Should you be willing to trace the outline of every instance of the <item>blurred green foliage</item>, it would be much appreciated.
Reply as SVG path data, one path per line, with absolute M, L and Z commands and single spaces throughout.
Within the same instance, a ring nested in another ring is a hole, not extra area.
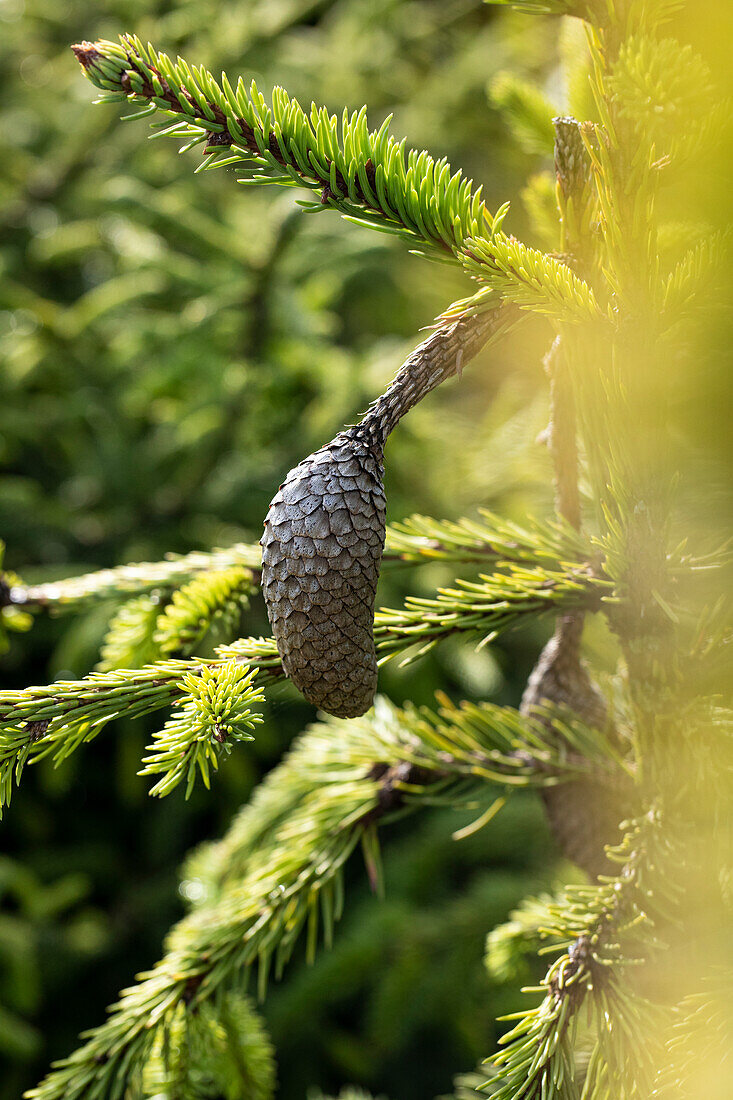
M 330 217 L 308 217 L 284 196 L 239 190 L 228 170 L 193 178 L 196 154 L 179 159 L 165 138 L 149 144 L 116 123 L 115 109 L 95 107 L 67 45 L 128 30 L 177 51 L 337 109 L 369 102 L 372 125 L 394 111 L 394 130 L 474 175 L 493 209 L 536 175 L 526 201 L 533 209 L 550 197 L 549 164 L 532 141 L 512 140 L 500 110 L 518 93 L 500 73 L 528 74 L 561 103 L 552 25 L 467 0 L 209 0 L 1 1 L 0 6 L 0 524 L 9 566 L 30 582 L 258 537 L 268 500 L 288 469 L 362 411 L 391 375 L 420 328 L 471 286 L 461 275 L 411 256 L 401 244 Z M 109 730 L 84 754 L 55 772 L 43 763 L 29 775 L 5 822 L 0 870 L 0 1100 L 13 1100 L 93 1022 L 133 974 L 158 958 L 163 933 L 179 913 L 177 867 L 190 846 L 222 832 L 232 813 L 312 713 L 291 694 L 270 704 L 254 744 L 238 747 L 208 793 L 150 801 L 135 764 L 151 731 L 142 720 Z M 549 885 L 554 860 L 538 804 L 531 797 L 515 799 L 491 830 L 456 845 L 444 816 L 392 826 L 386 846 L 386 902 L 370 896 L 357 873 L 335 949 L 308 968 L 298 961 L 263 1009 L 278 1053 L 281 1097 L 294 1100 L 313 1085 L 335 1093 L 346 1080 L 402 1100 L 438 1093 L 491 1048 L 495 1016 L 515 1006 L 507 990 L 481 970 L 485 930 L 502 920 L 525 894 Z M 546 511 L 550 485 L 547 458 L 534 439 L 544 425 L 543 332 L 527 325 L 519 338 L 477 360 L 461 381 L 413 412 L 390 443 L 386 462 L 390 520 L 418 511 L 455 518 L 485 504 L 513 518 Z M 450 643 L 410 670 L 385 669 L 383 686 L 394 700 L 428 701 L 437 687 L 459 696 L 516 702 L 540 638 L 533 632 L 479 653 Z M 9 687 L 83 675 L 93 666 L 113 605 L 73 619 L 41 620 L 3 656 L 3 680 Z M 428 591 L 451 574 L 439 564 L 386 571 L 378 599 L 393 606 L 407 592 Z M 248 615 L 247 633 L 266 630 L 259 598 Z M 517 209 L 512 228 L 528 237 L 524 213 Z

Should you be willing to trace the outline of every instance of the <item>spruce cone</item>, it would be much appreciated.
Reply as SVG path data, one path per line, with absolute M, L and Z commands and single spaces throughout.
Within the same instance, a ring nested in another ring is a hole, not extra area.
M 271 503 L 262 540 L 263 593 L 285 672 L 309 701 L 340 717 L 355 717 L 365 712 L 371 704 L 377 687 L 377 663 L 372 631 L 375 595 L 385 536 L 386 501 L 382 484 L 383 468 L 380 453 L 373 451 L 354 429 L 344 432 L 293 469 Z
M 385 393 L 373 403 L 361 423 L 340 433 L 331 442 L 301 462 L 289 474 L 270 505 L 261 542 L 263 590 L 267 611 L 285 671 L 309 702 L 338 717 L 355 717 L 364 713 L 372 703 L 377 687 L 377 664 L 373 633 L 374 603 L 385 536 L 386 503 L 383 487 L 383 451 L 387 436 L 402 416 L 440 382 L 458 372 L 497 328 L 495 309 L 438 329 L 411 354 Z
M 541 794 L 552 833 L 565 856 L 592 876 L 611 873 L 613 868 L 604 851 L 605 846 L 620 841 L 618 826 L 627 814 L 630 792 L 615 773 L 574 780 L 543 789 Z M 561 618 L 552 637 L 545 647 L 530 677 L 521 702 L 520 713 L 537 718 L 536 708 L 549 704 L 566 708 L 589 726 L 604 729 L 607 719 L 605 698 L 587 674 L 580 657 L 580 645 L 583 623 L 582 613 L 572 613 Z M 552 722 L 543 713 L 538 718 L 548 731 L 556 737 Z

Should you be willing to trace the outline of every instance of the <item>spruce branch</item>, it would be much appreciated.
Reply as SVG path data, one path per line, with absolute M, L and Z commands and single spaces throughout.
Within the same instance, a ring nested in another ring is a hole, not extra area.
M 689 116 L 706 112 L 715 100 L 715 89 L 709 68 L 690 45 L 683 45 L 671 38 L 659 39 L 653 34 L 631 34 L 623 41 L 606 77 L 606 93 L 614 101 L 619 118 L 629 122 L 654 150 L 658 156 L 667 151 Z
M 25 765 L 50 755 L 57 766 L 79 747 L 96 737 L 109 722 L 117 717 L 134 718 L 170 707 L 189 693 L 187 677 L 202 677 L 207 667 L 223 663 L 222 659 L 212 662 L 189 660 L 170 660 L 158 662 L 139 669 L 95 672 L 78 681 L 62 681 L 18 691 L 0 690 L 0 810 L 9 803 L 14 785 L 20 782 Z M 273 640 L 249 638 L 240 643 L 237 658 L 243 669 L 259 669 L 259 684 L 266 684 L 282 672 Z M 180 742 L 181 751 L 185 752 L 188 742 Z
M 88 1033 L 86 1043 L 52 1070 L 41 1084 L 26 1095 L 31 1100 L 101 1100 L 128 1087 L 136 1065 L 149 1059 L 158 1041 L 180 1016 L 182 1004 L 190 1014 L 199 1012 L 225 992 L 241 990 L 246 974 L 257 965 L 259 993 L 264 996 L 271 965 L 279 975 L 301 934 L 306 932 L 308 957 L 315 953 L 321 925 L 328 944 L 343 906 L 342 866 L 361 840 L 374 884 L 379 876 L 375 824 L 401 807 L 404 788 L 415 806 L 450 774 L 444 763 L 439 771 L 416 768 L 402 759 L 407 740 L 397 712 L 384 703 L 370 716 L 347 723 L 333 719 L 317 724 L 301 738 L 260 789 L 259 799 L 271 798 L 282 805 L 273 828 L 260 833 L 258 846 L 240 876 L 225 884 L 215 904 L 195 908 L 168 935 L 165 958 L 136 985 L 124 991 L 106 1023 Z
M 706 1095 L 723 1099 L 730 1084 L 730 1053 L 733 1048 L 733 1016 L 730 1005 L 731 971 L 721 966 L 715 973 L 706 975 L 703 981 L 704 990 L 687 995 L 677 1007 L 664 1044 L 664 1059 L 659 1065 L 650 1096 L 655 1100 L 689 1100 L 699 1095 L 702 1086 Z
M 258 986 L 263 996 L 271 963 L 279 975 L 302 931 L 306 931 L 309 956 L 316 950 L 320 923 L 327 944 L 342 910 L 341 867 L 361 840 L 373 885 L 380 881 L 374 826 L 395 813 L 433 804 L 436 792 L 457 805 L 472 801 L 488 778 L 508 782 L 512 767 L 521 775 L 523 766 L 519 759 L 501 772 L 508 751 L 542 738 L 541 730 L 521 720 L 509 707 L 444 707 L 440 715 L 410 707 L 401 711 L 381 699 L 367 716 L 347 721 L 332 718 L 316 723 L 297 741 L 286 758 L 257 789 L 222 841 L 207 847 L 189 862 L 182 890 L 196 905 L 168 936 L 166 957 L 135 986 L 123 992 L 107 1022 L 90 1033 L 86 1044 L 61 1063 L 29 1097 L 38 1100 L 106 1097 L 110 1088 L 124 1089 L 134 1065 L 153 1056 L 168 1029 L 180 1027 L 181 1016 L 205 1011 L 222 993 L 242 988 L 242 971 L 259 964 Z M 595 736 L 577 729 L 580 739 Z
M 243 613 L 249 605 L 251 595 L 257 590 L 259 577 L 254 571 L 239 565 L 231 565 L 224 569 L 204 570 L 172 593 L 159 589 L 128 601 L 113 616 L 101 646 L 101 659 L 97 667 L 100 671 L 138 667 L 169 656 L 187 656 L 238 636 Z
M 475 704 L 463 702 L 458 708 L 444 698 L 437 714 L 425 707 L 415 711 L 405 707 L 406 720 L 413 722 L 419 742 L 419 761 L 427 757 L 438 763 L 447 754 L 455 771 L 463 767 L 468 775 L 511 787 L 550 787 L 590 775 L 613 785 L 620 775 L 630 776 L 632 768 L 603 731 L 585 724 L 573 713 L 560 707 L 543 709 L 533 716 L 523 715 L 512 707 L 502 707 L 486 702 Z
M 385 552 L 385 561 L 416 562 L 434 560 L 457 563 L 510 562 L 539 567 L 550 565 L 557 567 L 564 562 L 579 562 L 592 556 L 593 546 L 561 519 L 544 521 L 529 518 L 526 524 L 517 524 L 485 509 L 479 509 L 479 519 L 462 518 L 456 521 L 438 520 L 418 514 L 388 525 Z
M 244 568 L 252 571 L 252 584 L 260 567 L 261 551 L 259 544 L 237 543 L 230 547 L 170 557 L 161 562 L 132 564 L 38 585 L 25 586 L 13 575 L 6 574 L 8 599 L 14 608 L 48 612 L 54 615 L 75 612 L 105 600 L 147 595 L 147 602 L 123 604 L 113 624 L 121 635 L 113 644 L 111 623 L 106 645 L 110 644 L 110 655 L 103 655 L 104 667 L 134 667 L 132 659 L 121 663 L 118 652 L 134 652 L 137 645 L 145 645 L 150 618 L 156 622 L 172 592 L 203 574 Z M 480 519 L 448 521 L 418 515 L 387 526 L 384 560 L 385 564 L 441 560 L 456 563 L 515 561 L 540 565 L 550 562 L 579 561 L 594 554 L 592 545 L 555 521 L 530 520 L 526 526 L 515 524 L 484 509 L 479 509 Z
M 202 572 L 224 570 L 238 566 L 258 570 L 260 563 L 260 547 L 255 544 L 238 543 L 228 548 L 207 552 L 195 551 L 185 555 L 168 555 L 163 562 L 143 562 L 101 570 L 66 579 L 34 585 L 24 585 L 16 581 L 8 585 L 7 601 L 12 606 L 34 610 L 48 610 L 54 614 L 75 612 L 94 603 L 126 595 L 138 595 L 159 591 L 169 591 L 186 583 Z
M 231 659 L 211 668 L 203 667 L 198 675 L 189 673 L 180 681 L 187 694 L 182 706 L 178 707 L 160 732 L 155 734 L 154 743 L 148 747 L 149 755 L 144 758 L 141 775 L 162 775 L 149 792 L 154 796 L 165 796 L 185 779 L 185 797 L 190 797 L 198 770 L 206 787 L 210 786 L 210 769 L 217 769 L 221 751 L 230 752 L 232 742 L 254 740 L 250 732 L 263 718 L 254 708 L 265 699 L 261 688 L 254 685 L 258 670 Z
M 235 91 L 224 73 L 219 84 L 210 73 L 179 58 L 175 63 L 130 34 L 115 43 L 103 41 L 72 46 L 86 77 L 104 92 L 103 101 L 129 100 L 145 106 L 130 119 L 162 112 L 168 122 L 159 132 L 185 138 L 181 152 L 203 144 L 207 155 L 200 168 L 242 164 L 243 182 L 302 187 L 319 192 L 319 200 L 300 202 L 310 212 L 332 207 L 353 221 L 402 236 L 433 257 L 464 264 L 468 272 L 519 306 L 571 320 L 593 320 L 603 316 L 591 289 L 561 262 L 502 234 L 500 228 L 508 210 L 507 203 L 493 217 L 486 209 L 478 190 L 445 160 L 435 161 L 426 151 L 407 150 L 388 133 L 389 118 L 378 131 L 368 131 L 365 110 L 338 118 L 313 104 L 309 115 L 282 88 L 275 88 L 270 106 L 253 82 L 248 91 L 241 77 Z
M 668 331 L 679 332 L 679 325 L 697 314 L 705 314 L 713 307 L 719 295 L 720 276 L 729 255 L 730 245 L 729 234 L 716 233 L 705 237 L 690 249 L 674 267 L 662 284 L 661 291 L 660 311 L 662 316 L 662 325 Z
M 379 696 L 375 708 L 361 719 L 352 719 L 347 727 L 353 750 L 379 732 L 380 738 L 399 738 L 399 763 L 395 766 L 392 752 L 375 758 L 373 749 L 364 749 L 363 765 L 382 780 L 381 804 L 402 790 L 401 804 L 411 805 L 410 789 L 401 785 L 412 768 L 416 776 L 428 772 L 447 779 L 458 790 L 476 791 L 488 783 L 498 785 L 507 790 L 553 786 L 587 774 L 613 776 L 627 768 L 602 731 L 590 729 L 568 714 L 555 714 L 566 736 L 560 750 L 539 721 L 521 717 L 514 708 L 487 703 L 454 705 L 443 696 L 437 709 L 407 705 L 399 710 Z M 277 773 L 283 781 L 273 779 L 258 787 L 235 819 L 223 841 L 204 845 L 189 859 L 184 876 L 184 891 L 198 905 L 214 904 L 225 886 L 242 879 L 268 837 L 318 784 L 323 755 L 320 750 L 312 761 L 301 760 L 298 771 Z M 318 726 L 310 728 L 314 743 Z
M 129 34 L 115 43 L 103 41 L 72 46 L 87 78 L 105 93 L 103 99 L 146 105 L 131 118 L 161 112 L 168 121 L 161 132 L 184 138 L 184 150 L 202 144 L 208 154 L 201 167 L 241 164 L 244 182 L 306 187 L 319 197 L 303 204 L 310 211 L 333 207 L 352 220 L 403 236 L 436 257 L 453 258 L 468 236 L 482 236 L 486 212 L 480 193 L 444 160 L 436 161 L 426 152 L 410 151 L 388 134 L 389 119 L 376 131 L 368 131 L 366 109 L 338 118 L 313 104 L 309 115 L 282 88 L 275 88 L 270 106 L 253 82 L 248 90 L 241 77 L 234 89 L 224 73 L 218 83 L 210 73 L 179 58 L 175 63 Z
M 438 641 L 457 632 L 479 635 L 484 645 L 494 640 L 498 634 L 528 617 L 559 609 L 598 610 L 605 595 L 611 595 L 611 586 L 586 565 L 578 569 L 535 567 L 509 562 L 505 573 L 482 575 L 475 582 L 458 578 L 454 588 L 439 589 L 436 597 L 407 597 L 404 608 L 393 610 L 381 609 L 375 617 L 375 637 L 378 653 L 384 656 L 410 649 L 406 662 L 427 653 Z
M 111 619 L 100 647 L 100 657 L 95 670 L 104 672 L 116 669 L 133 669 L 155 662 L 160 656 L 159 648 L 154 639 L 157 625 L 165 599 L 165 595 L 155 592 L 130 598 L 121 605 Z
M 499 981 L 517 981 L 526 976 L 526 956 L 536 955 L 544 943 L 547 935 L 545 929 L 549 908 L 557 904 L 557 900 L 546 894 L 539 897 L 526 897 L 516 909 L 511 912 L 507 921 L 494 927 L 490 932 L 486 941 L 485 965 L 491 977 Z
M 518 143 L 529 154 L 546 155 L 552 147 L 553 139 L 552 119 L 556 112 L 553 106 L 537 88 L 510 71 L 500 71 L 493 79 L 490 86 L 490 94 L 492 102 L 502 113 L 507 120 Z
M 563 953 L 550 966 L 537 991 L 544 993 L 540 1005 L 507 1018 L 518 1022 L 502 1040 L 503 1049 L 491 1059 L 498 1071 L 491 1081 L 491 1095 L 501 1100 L 568 1100 L 579 1097 L 573 1054 L 573 1036 L 579 1011 L 585 1003 L 591 1007 L 606 1065 L 614 1058 L 608 1044 L 616 1042 L 613 1025 L 621 1032 L 639 1015 L 641 1000 L 623 983 L 626 970 L 651 957 L 661 947 L 655 927 L 669 918 L 669 913 L 680 898 L 672 876 L 677 854 L 663 826 L 664 818 L 658 806 L 628 824 L 623 843 L 611 851 L 614 862 L 621 866 L 618 874 L 597 885 L 568 887 L 557 901 L 548 900 L 543 931 Z M 643 1051 L 633 1069 L 643 1096 L 646 1057 Z M 654 885 L 648 878 L 653 867 Z
M 217 1007 L 205 1003 L 197 1012 L 190 1012 L 184 1002 L 172 1013 L 169 1027 L 158 1029 L 149 1057 L 142 1070 L 142 1096 L 151 1100 L 216 1100 L 220 1097 L 245 1097 L 249 1100 L 271 1100 L 275 1086 L 275 1066 L 273 1049 L 261 1018 L 247 998 L 236 992 L 223 995 Z
M 607 600 L 615 599 L 611 585 L 600 571 L 586 562 L 531 565 L 510 561 L 500 563 L 506 571 L 478 577 L 475 581 L 457 578 L 455 588 L 439 588 L 435 597 L 407 597 L 402 608 L 377 610 L 374 622 L 374 637 L 381 664 L 406 651 L 405 665 L 424 655 L 439 642 L 459 632 L 480 637 L 484 646 L 499 635 L 529 617 L 559 609 L 580 609 L 598 611 Z M 236 655 L 247 651 L 248 639 L 219 647 L 219 655 Z
M 472 275 L 521 308 L 549 315 L 554 321 L 575 322 L 603 322 L 604 314 L 596 299 L 593 289 L 565 263 L 552 256 L 530 247 L 500 231 L 493 231 L 490 239 L 471 238 L 466 241 L 464 252 L 464 267 Z
M 95 737 L 114 717 L 138 717 L 176 704 L 187 692 L 184 680 L 188 674 L 203 675 L 203 671 L 233 657 L 245 667 L 258 666 L 262 685 L 284 675 L 273 639 L 243 638 L 233 643 L 219 646 L 215 660 L 173 659 L 157 661 L 141 669 L 116 669 L 94 672 L 82 680 L 0 692 L 0 808 L 8 804 L 14 783 L 19 783 L 25 763 L 50 755 L 57 764 L 82 745 Z M 458 588 L 439 590 L 434 599 L 409 598 L 402 609 L 378 611 L 375 619 L 375 637 L 382 661 L 411 649 L 410 661 L 425 653 L 441 640 L 458 632 L 481 636 L 486 643 L 527 616 L 560 607 L 600 608 L 602 601 L 612 595 L 612 584 L 583 562 L 532 566 L 507 562 L 507 572 L 484 576 L 476 582 L 457 580 Z M 161 736 L 163 743 L 183 752 L 195 736 L 193 727 L 179 714 Z M 44 723 L 43 736 L 29 735 L 29 723 Z
M 250 596 L 256 589 L 256 578 L 251 570 L 237 565 L 224 570 L 208 571 L 196 577 L 174 593 L 170 601 L 157 620 L 153 640 L 162 656 L 187 655 L 195 651 L 207 635 L 222 636 L 235 634 L 243 612 L 248 605 Z

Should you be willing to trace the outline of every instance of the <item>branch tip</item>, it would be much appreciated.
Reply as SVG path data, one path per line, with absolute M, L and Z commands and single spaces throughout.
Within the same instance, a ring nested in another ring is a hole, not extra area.
M 84 41 L 70 47 L 76 58 L 85 72 L 101 57 L 99 51 L 93 43 Z

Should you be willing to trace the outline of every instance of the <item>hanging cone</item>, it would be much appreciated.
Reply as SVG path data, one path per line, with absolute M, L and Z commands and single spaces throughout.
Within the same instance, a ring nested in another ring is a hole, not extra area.
M 340 434 L 293 469 L 270 504 L 261 541 L 263 590 L 267 611 L 285 672 L 309 702 L 338 717 L 358 717 L 371 706 L 377 687 L 377 661 L 373 635 L 374 604 L 385 537 L 386 504 L 383 486 L 383 450 L 388 435 L 404 414 L 439 383 L 459 371 L 497 328 L 496 309 L 438 328 L 410 356 L 384 394 L 373 403 L 362 422 Z
M 627 815 L 630 791 L 614 772 L 571 781 L 542 789 L 541 793 L 551 831 L 564 855 L 593 877 L 613 872 L 613 866 L 605 854 L 605 846 L 620 841 L 618 826 Z M 608 723 L 605 698 L 590 678 L 580 658 L 580 642 L 583 626 L 583 613 L 571 613 L 560 618 L 553 636 L 545 647 L 530 677 L 521 702 L 520 712 L 540 722 L 556 740 L 557 734 L 549 717 L 536 709 L 548 706 L 566 708 L 588 726 L 603 730 Z
M 292 470 L 271 503 L 262 540 L 263 594 L 284 670 L 309 701 L 332 714 L 350 718 L 364 713 L 372 703 L 377 685 L 377 662 L 372 630 L 376 589 L 384 543 L 386 506 L 381 456 L 356 436 L 344 432 Z

